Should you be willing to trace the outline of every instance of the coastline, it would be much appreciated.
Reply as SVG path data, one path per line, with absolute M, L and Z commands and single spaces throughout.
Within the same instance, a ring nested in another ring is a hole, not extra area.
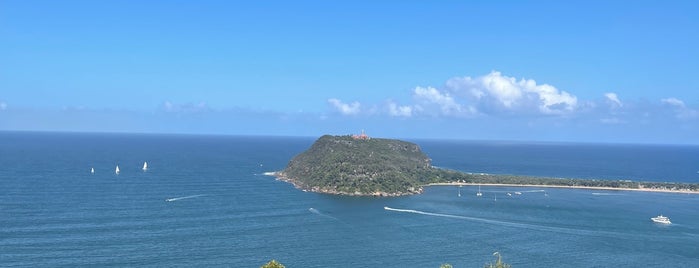
M 441 183 L 432 183 L 424 185 L 424 187 L 437 186 L 479 186 L 477 185 L 486 186 L 521 187 L 534 188 L 532 187 L 547 188 L 559 188 L 576 189 L 599 190 L 624 191 L 656 192 L 667 193 L 690 194 L 699 194 L 699 191 L 694 191 L 683 189 L 676 190 L 670 189 L 644 188 L 601 187 L 589 186 L 577 186 L 555 185 L 547 185 L 525 184 L 508 184 L 486 183 L 473 183 L 451 182 L 445 182 Z
M 309 187 L 300 183 L 296 180 L 289 178 L 281 171 L 275 172 L 264 172 L 263 175 L 268 176 L 272 176 L 276 178 L 276 180 L 286 182 L 291 184 L 297 189 L 307 192 L 309 191 L 319 193 L 336 195 L 355 196 L 378 197 L 394 197 L 410 195 L 419 194 L 423 192 L 422 186 L 419 188 L 412 191 L 407 192 L 391 193 L 378 191 L 376 192 L 370 193 L 352 192 L 338 191 L 334 189 L 330 189 L 317 187 Z
M 444 182 L 438 183 L 429 183 L 420 187 L 443 186 L 478 186 L 515 187 L 538 188 L 559 188 L 572 189 L 595 190 L 618 191 L 626 191 L 649 192 L 683 194 L 699 194 L 699 191 L 693 191 L 686 189 L 673 189 L 651 188 L 635 188 L 613 187 L 581 186 L 555 185 L 531 184 L 509 184 L 487 183 Z M 286 177 L 284 173 L 279 171 L 275 172 L 264 172 L 263 175 L 275 177 L 277 180 L 289 183 L 299 190 L 328 194 L 354 196 L 392 197 L 419 194 L 423 192 L 422 187 L 411 192 L 392 193 L 380 192 L 376 192 L 368 194 L 364 194 L 359 192 L 345 192 L 332 189 L 325 189 L 317 187 L 307 187 L 301 184 L 296 180 Z

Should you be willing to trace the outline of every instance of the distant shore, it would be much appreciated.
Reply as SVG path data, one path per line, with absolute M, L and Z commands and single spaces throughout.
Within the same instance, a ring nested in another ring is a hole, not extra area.
M 438 183 L 429 183 L 420 187 L 441 186 L 479 186 L 513 187 L 542 188 L 554 188 L 577 189 L 596 190 L 619 191 L 629 191 L 652 192 L 666 193 L 689 194 L 699 194 L 699 191 L 693 191 L 689 189 L 677 189 L 655 188 L 643 187 L 639 188 L 619 187 L 584 186 L 559 185 L 541 184 L 522 184 L 500 183 L 442 182 Z M 418 194 L 423 192 L 422 188 L 406 192 L 397 193 L 375 192 L 369 194 L 357 192 L 345 192 L 332 189 L 325 189 L 317 187 L 307 187 L 295 180 L 289 178 L 282 172 L 265 172 L 264 175 L 276 177 L 277 180 L 289 183 L 295 186 L 295 188 L 306 191 L 337 195 L 391 197 Z
M 444 182 L 442 183 L 432 183 L 425 185 L 425 187 L 434 186 L 458 186 L 462 185 L 467 186 L 496 186 L 519 187 L 526 187 L 530 188 L 534 187 L 545 188 L 559 188 L 576 189 L 599 190 L 622 191 L 630 191 L 653 192 L 672 193 L 695 194 L 699 194 L 699 191 L 693 191 L 685 189 L 677 190 L 669 189 L 647 188 L 634 188 L 612 187 L 577 186 L 555 185 L 546 185 L 524 184 L 507 184 L 485 183 L 473 183 L 451 182 Z

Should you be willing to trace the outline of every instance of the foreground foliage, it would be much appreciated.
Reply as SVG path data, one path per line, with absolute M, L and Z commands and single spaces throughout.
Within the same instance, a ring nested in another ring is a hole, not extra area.
M 496 259 L 495 263 L 490 263 L 485 265 L 484 268 L 509 268 L 513 267 L 509 264 L 503 262 L 500 254 L 498 253 L 500 252 L 496 252 L 493 254 L 497 256 L 497 261 Z
M 484 268 L 510 268 L 513 267 L 509 264 L 503 262 L 500 254 L 498 253 L 500 252 L 495 252 L 493 255 L 497 256 L 495 263 L 489 263 L 484 266 Z M 447 263 L 441 265 L 440 268 L 453 268 L 453 266 Z
M 271 260 L 271 261 L 267 263 L 260 267 L 263 268 L 285 268 L 285 266 L 275 260 Z

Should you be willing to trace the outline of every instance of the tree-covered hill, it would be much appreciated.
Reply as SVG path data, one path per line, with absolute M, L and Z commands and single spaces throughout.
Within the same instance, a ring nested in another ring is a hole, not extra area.
M 283 171 L 274 173 L 280 179 L 292 183 L 299 188 L 316 192 L 349 195 L 396 196 L 422 192 L 422 187 L 431 183 L 500 184 L 599 188 L 651 190 L 683 192 L 699 192 L 699 184 L 691 183 L 656 182 L 639 182 L 628 180 L 612 180 L 572 179 L 490 174 L 474 174 L 432 167 L 430 158 L 421 151 L 419 146 L 413 143 L 391 139 L 369 139 L 364 136 L 334 136 L 326 135 L 321 137 L 306 151 L 294 157 Z
M 360 139 L 350 136 L 334 136 L 326 135 L 321 137 L 306 151 L 298 155 L 291 160 L 286 168 L 280 175 L 285 179 L 295 184 L 301 188 L 321 192 L 356 195 L 398 195 L 416 193 L 421 191 L 421 186 L 428 183 L 442 181 L 433 173 L 437 170 L 431 166 L 431 161 L 416 144 L 398 140 L 373 138 L 374 139 Z

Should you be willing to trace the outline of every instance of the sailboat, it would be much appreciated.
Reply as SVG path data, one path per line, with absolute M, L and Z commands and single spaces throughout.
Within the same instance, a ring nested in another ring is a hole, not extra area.
M 91 174 L 94 174 L 95 170 L 94 172 L 94 168 L 91 168 Z
M 117 176 L 120 172 L 119 166 L 117 165 L 115 170 L 115 174 L 117 174 Z
M 476 195 L 480 197 L 481 195 L 482 197 L 481 189 L 480 188 L 480 184 L 479 187 L 478 191 Z
M 459 187 L 458 190 L 458 197 L 461 197 L 461 193 L 460 188 L 462 187 Z
M 144 162 L 142 169 L 143 171 L 147 171 L 148 167 L 147 162 Z
M 495 192 L 494 197 L 494 201 L 497 201 L 497 195 Z

